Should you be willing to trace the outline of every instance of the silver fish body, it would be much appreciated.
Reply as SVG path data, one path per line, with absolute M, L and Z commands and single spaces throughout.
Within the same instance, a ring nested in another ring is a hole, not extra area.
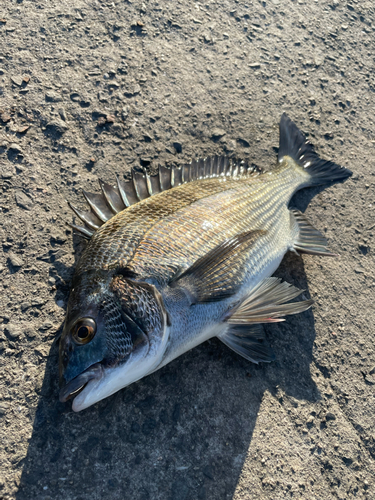
M 151 177 L 133 172 L 131 182 L 118 181 L 115 188 L 101 182 L 102 195 L 84 194 L 91 210 L 86 213 L 72 207 L 85 226 L 73 226 L 90 240 L 76 268 L 60 348 L 60 372 L 63 385 L 60 395 L 62 402 L 74 396 L 73 409 L 79 411 L 160 368 L 185 352 L 215 335 L 239 354 L 254 362 L 270 362 L 274 354 L 263 341 L 263 334 L 257 324 L 281 320 L 286 315 L 301 312 L 311 307 L 312 301 L 287 302 L 300 294 L 300 290 L 271 276 L 288 250 L 298 251 L 321 255 L 330 255 L 325 238 L 298 211 L 287 208 L 294 192 L 304 187 L 344 179 L 352 174 L 349 170 L 319 157 L 292 121 L 284 113 L 280 123 L 280 146 L 277 166 L 269 172 L 262 173 L 244 164 L 219 157 L 198 161 L 180 168 L 160 169 L 157 176 Z

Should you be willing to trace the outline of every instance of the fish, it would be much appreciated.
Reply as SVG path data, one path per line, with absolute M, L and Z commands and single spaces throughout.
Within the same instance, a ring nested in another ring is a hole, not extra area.
M 280 141 L 276 165 L 265 171 L 243 161 L 220 156 L 196 160 L 183 166 L 159 167 L 156 175 L 132 170 L 130 180 L 118 177 L 114 186 L 100 180 L 101 194 L 82 191 L 90 209 L 83 211 L 69 204 L 80 222 L 72 224 L 73 229 L 88 240 L 75 269 L 59 348 L 60 402 L 72 401 L 72 411 L 80 411 L 154 372 L 184 353 L 214 336 L 239 355 L 254 363 L 274 361 L 275 356 L 265 337 L 261 324 L 285 321 L 285 316 L 304 312 L 313 305 L 312 299 L 292 301 L 303 291 L 273 275 L 287 251 L 324 256 L 336 256 L 329 251 L 327 239 L 311 225 L 303 213 L 288 206 L 293 194 L 302 188 L 344 180 L 353 174 L 350 170 L 331 161 L 322 159 L 293 121 L 284 112 L 279 123 Z

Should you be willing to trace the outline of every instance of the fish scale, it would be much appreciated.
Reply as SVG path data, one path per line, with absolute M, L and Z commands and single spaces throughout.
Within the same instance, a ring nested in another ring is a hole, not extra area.
M 153 372 L 195 346 L 215 336 L 238 354 L 255 363 L 272 361 L 275 356 L 264 338 L 264 332 L 256 325 L 281 321 L 285 316 L 306 311 L 314 302 L 310 299 L 290 302 L 302 292 L 292 285 L 271 276 L 288 250 L 330 256 L 326 239 L 309 223 L 301 212 L 287 207 L 294 192 L 301 188 L 345 179 L 352 174 L 348 169 L 319 157 L 312 146 L 285 113 L 280 120 L 280 143 L 277 167 L 262 173 L 244 163 L 224 157 L 209 158 L 171 169 L 159 167 L 157 175 L 149 176 L 133 170 L 129 181 L 117 180 L 117 187 L 100 181 L 102 194 L 83 192 L 91 210 L 87 213 L 72 207 L 85 226 L 72 226 L 90 240 L 80 259 L 74 275 L 60 347 L 61 402 L 73 397 L 73 410 L 79 411 Z
M 121 266 L 127 265 L 133 270 L 141 275 L 163 276 L 165 281 L 169 280 L 176 268 L 186 267 L 227 238 L 249 229 L 264 228 L 271 231 L 269 241 L 272 242 L 273 233 L 271 229 L 272 224 L 289 225 L 289 213 L 286 207 L 288 202 L 296 187 L 306 179 L 303 172 L 295 175 L 296 167 L 290 162 L 286 162 L 274 170 L 274 175 L 265 178 L 243 179 L 230 183 L 229 190 L 204 198 L 175 212 L 171 215 L 159 221 L 145 233 L 130 262 L 120 261 Z M 202 232 L 202 225 L 207 219 L 215 226 Z M 194 186 L 188 184 L 177 189 L 183 189 L 187 187 L 194 190 Z M 285 231 L 287 237 L 291 234 L 287 226 Z M 276 212 L 280 213 L 280 219 L 275 218 Z M 208 179 L 203 182 L 212 182 L 215 180 Z M 290 182 L 291 176 L 295 182 Z M 284 213 L 280 212 L 284 206 Z
M 146 231 L 161 219 L 187 206 L 204 197 L 212 195 L 230 188 L 230 184 L 236 185 L 240 181 L 236 179 L 212 178 L 199 181 L 195 181 L 177 187 L 170 191 L 166 191 L 141 201 L 116 215 L 97 231 L 91 239 L 77 268 L 76 272 L 86 271 L 91 269 L 108 268 L 120 261 L 124 265 L 131 257 Z M 206 180 L 211 182 L 203 182 Z

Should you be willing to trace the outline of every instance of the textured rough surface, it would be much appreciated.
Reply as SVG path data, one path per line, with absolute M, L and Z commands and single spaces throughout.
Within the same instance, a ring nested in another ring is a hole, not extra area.
M 0 237 L 3 246 L 0 261 L 0 499 L 133 499 L 139 500 L 252 499 L 371 499 L 375 497 L 375 458 L 374 247 L 374 54 L 375 14 L 372 2 L 331 0 L 205 1 L 128 1 L 4 0 L 0 7 Z M 72 414 L 69 404 L 58 403 L 56 336 L 61 329 L 74 261 L 83 244 L 71 235 L 64 222 L 72 219 L 65 198 L 80 206 L 80 187 L 96 191 L 98 177 L 110 182 L 132 166 L 183 163 L 193 158 L 229 153 L 267 168 L 275 162 L 278 143 L 278 121 L 283 110 L 308 134 L 320 154 L 351 168 L 356 174 L 344 184 L 299 192 L 293 204 L 306 213 L 313 224 L 324 233 L 339 258 L 287 255 L 277 273 L 317 301 L 312 310 L 267 329 L 268 338 L 278 358 L 271 365 L 252 365 L 216 341 L 206 343 L 152 375 L 82 413 Z

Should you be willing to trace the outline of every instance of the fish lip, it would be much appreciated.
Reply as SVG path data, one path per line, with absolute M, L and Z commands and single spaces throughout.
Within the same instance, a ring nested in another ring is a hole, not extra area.
M 101 363 L 95 363 L 79 375 L 70 381 L 60 390 L 59 397 L 60 402 L 65 402 L 72 398 L 74 398 L 81 392 L 82 392 L 88 383 L 93 380 L 99 380 L 103 377 L 104 371 L 103 367 Z

